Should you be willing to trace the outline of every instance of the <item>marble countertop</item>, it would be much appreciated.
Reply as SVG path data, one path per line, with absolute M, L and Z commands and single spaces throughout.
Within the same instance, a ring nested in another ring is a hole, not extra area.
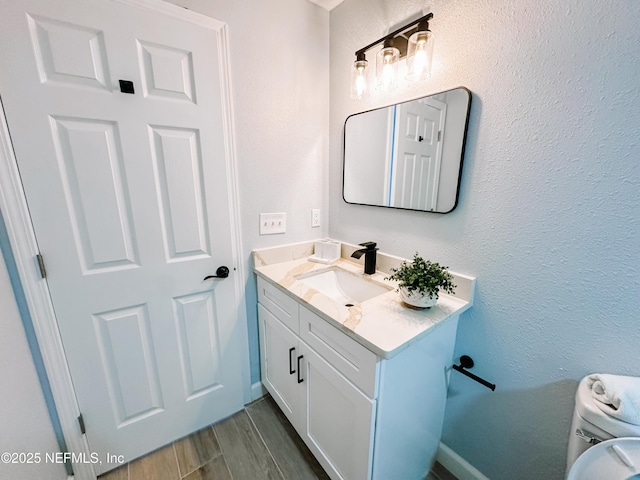
M 308 257 L 314 253 L 314 242 L 304 242 L 273 248 L 254 250 L 253 255 L 255 273 L 284 291 L 294 295 L 300 303 L 380 357 L 387 359 L 396 355 L 432 331 L 447 320 L 467 310 L 472 306 L 475 283 L 475 278 L 453 272 L 456 291 L 455 295 L 440 294 L 436 306 L 423 310 L 417 310 L 406 307 L 395 290 L 395 283 L 384 279 L 389 273 L 389 269 L 398 266 L 403 259 L 378 252 L 378 266 L 381 270 L 372 275 L 364 275 L 362 262 L 349 258 L 352 252 L 361 247 L 342 242 L 341 257 L 336 263 L 329 265 L 309 261 Z M 386 285 L 392 289 L 388 292 L 349 307 L 328 297 L 298 281 L 300 275 L 336 267 L 358 275 L 370 281 Z

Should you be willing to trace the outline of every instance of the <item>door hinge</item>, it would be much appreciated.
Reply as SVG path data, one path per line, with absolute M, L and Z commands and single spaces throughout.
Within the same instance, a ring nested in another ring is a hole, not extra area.
M 78 418 L 78 422 L 80 427 L 80 430 L 83 435 L 86 434 L 85 424 L 84 421 L 83 416 L 81 413 Z
M 46 276 L 46 271 L 44 262 L 42 254 L 38 253 L 36 256 L 36 259 L 42 279 L 45 279 L 47 275 Z
M 443 131 L 439 130 L 437 136 L 437 140 L 438 142 L 441 141 L 442 132 Z

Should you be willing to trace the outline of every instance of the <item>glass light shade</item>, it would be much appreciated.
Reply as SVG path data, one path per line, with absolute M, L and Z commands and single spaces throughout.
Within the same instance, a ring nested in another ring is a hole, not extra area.
M 430 77 L 433 48 L 433 41 L 432 32 L 428 31 L 418 31 L 411 35 L 408 42 L 407 53 L 407 74 L 406 78 L 411 81 L 419 81 Z
M 369 96 L 368 78 L 367 80 L 368 72 L 368 60 L 356 60 L 351 70 L 351 79 L 350 98 L 358 100 Z
M 377 55 L 376 64 L 376 80 L 379 89 L 385 91 L 392 90 L 396 87 L 396 83 L 399 57 L 399 50 L 391 45 L 380 50 Z

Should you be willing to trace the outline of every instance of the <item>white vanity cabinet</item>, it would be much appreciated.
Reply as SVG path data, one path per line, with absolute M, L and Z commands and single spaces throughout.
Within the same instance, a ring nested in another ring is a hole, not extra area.
M 446 396 L 448 368 L 451 364 L 458 320 L 455 314 L 391 359 L 381 358 L 299 302 L 296 298 L 258 275 L 258 291 L 262 382 L 331 478 L 349 480 L 423 479 L 431 467 L 440 441 Z
M 299 304 L 289 305 L 290 298 L 275 287 L 259 279 L 260 298 L 259 311 L 262 379 L 265 386 L 302 438 L 331 477 L 338 479 L 370 479 L 373 431 L 376 401 L 366 395 L 300 337 L 299 326 L 306 330 L 308 336 L 332 350 L 330 357 L 338 358 L 337 363 L 349 363 L 352 369 L 358 367 L 348 358 L 341 358 L 340 351 L 345 349 L 344 340 L 354 343 L 353 348 L 362 347 L 330 325 L 329 335 L 316 328 L 311 322 L 326 322 Z M 366 360 L 372 362 L 373 375 L 378 358 L 369 352 L 371 357 Z

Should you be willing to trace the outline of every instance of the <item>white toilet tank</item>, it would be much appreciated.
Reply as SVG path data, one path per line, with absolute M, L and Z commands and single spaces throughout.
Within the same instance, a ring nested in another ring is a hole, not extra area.
M 567 476 L 571 467 L 579 456 L 594 444 L 589 442 L 590 438 L 595 438 L 597 442 L 620 437 L 640 437 L 640 426 L 631 424 L 617 419 L 606 414 L 596 405 L 587 382 L 589 377 L 585 377 L 580 382 L 576 393 L 574 410 L 570 433 L 567 460 Z M 575 434 L 579 430 L 582 434 Z

